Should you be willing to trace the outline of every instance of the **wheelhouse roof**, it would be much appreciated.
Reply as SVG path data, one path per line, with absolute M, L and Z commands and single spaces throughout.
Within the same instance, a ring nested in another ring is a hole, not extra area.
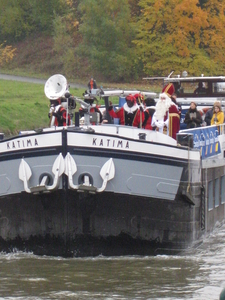
M 212 82 L 225 82 L 225 76 L 208 76 L 206 77 L 203 76 L 199 77 L 180 77 L 174 78 L 176 77 L 165 78 L 164 81 L 167 82 L 207 82 L 205 81 Z
M 171 77 L 167 76 L 169 77 L 147 77 L 142 79 L 147 80 L 162 80 L 165 82 L 207 82 L 205 81 L 212 82 L 225 82 L 225 76 L 204 76 L 194 77 L 196 76 L 188 77 L 181 77 L 179 76 L 175 77 Z

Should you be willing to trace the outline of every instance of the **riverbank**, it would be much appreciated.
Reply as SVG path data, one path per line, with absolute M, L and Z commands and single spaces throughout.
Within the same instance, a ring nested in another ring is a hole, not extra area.
M 155 92 L 161 92 L 163 85 L 163 80 L 153 80 L 151 81 L 142 79 L 136 82 L 130 83 L 117 83 L 99 82 L 97 78 L 96 79 L 98 87 L 120 89 L 133 89 L 150 91 Z M 44 84 L 50 76 L 55 74 L 50 75 L 42 74 L 38 73 L 38 74 L 29 73 L 25 71 L 21 70 L 9 70 L 2 68 L 0 75 L 0 79 L 9 80 L 13 80 L 17 81 L 37 83 Z M 72 88 L 82 88 L 86 89 L 90 79 L 87 76 L 86 83 L 84 79 L 77 80 L 79 79 L 67 78 L 66 74 L 61 74 L 66 77 L 68 82 Z
M 4 133 L 7 137 L 13 136 L 19 134 L 20 131 L 31 130 L 48 127 L 49 125 L 49 119 L 48 115 L 50 103 L 44 92 L 44 85 L 46 81 L 43 79 L 19 77 L 17 76 L 11 76 L 1 75 L 0 82 L 0 107 L 1 111 L 0 126 L 0 132 Z M 70 87 L 71 94 L 81 97 L 84 90 L 84 88 Z
M 44 78 L 42 79 L 34 77 L 23 76 L 19 75 L 13 75 L 0 73 L 0 79 L 4 80 L 15 81 L 31 83 L 42 84 L 43 86 L 46 82 L 48 78 Z M 85 89 L 87 87 L 83 84 L 76 83 L 72 83 L 70 84 L 71 88 Z
M 21 130 L 35 130 L 33 129 L 48 127 L 49 123 L 48 113 L 49 109 L 49 102 L 44 93 L 44 86 L 48 78 L 42 77 L 38 73 L 37 77 L 33 76 L 26 76 L 0 73 L 0 106 L 1 110 L 0 127 L 0 132 L 3 132 L 7 136 L 17 135 Z M 107 85 L 103 85 L 103 88 L 111 88 L 135 90 L 156 91 L 160 91 L 159 82 L 157 82 L 157 85 L 138 85 L 132 86 L 131 84 Z M 83 83 L 72 82 L 68 80 L 71 94 L 81 97 L 87 87 Z M 103 102 L 99 104 L 103 104 Z

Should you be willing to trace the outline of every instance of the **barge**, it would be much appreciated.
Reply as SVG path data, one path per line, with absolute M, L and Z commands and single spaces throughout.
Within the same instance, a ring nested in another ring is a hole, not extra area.
M 22 132 L 18 136 L 0 139 L 0 251 L 24 250 L 43 255 L 57 255 L 75 257 L 103 255 L 144 255 L 179 252 L 199 245 L 205 235 L 212 231 L 217 222 L 223 222 L 225 211 L 225 126 L 207 126 L 190 130 L 184 129 L 177 134 L 177 140 L 159 132 L 115 124 L 109 119 L 107 124 L 91 125 L 88 105 L 84 125 L 77 124 L 66 126 L 46 128 Z M 99 96 L 104 98 L 107 108 L 110 95 L 115 94 L 100 90 Z M 82 100 L 67 93 L 67 98 L 86 105 Z M 210 107 L 214 102 L 210 98 L 199 101 Z M 223 107 L 223 94 L 214 95 Z M 188 105 L 189 99 L 181 99 Z M 117 95 L 123 96 L 125 92 L 121 91 Z M 54 82 L 60 79 L 56 76 Z M 58 92 L 64 94 L 65 90 Z

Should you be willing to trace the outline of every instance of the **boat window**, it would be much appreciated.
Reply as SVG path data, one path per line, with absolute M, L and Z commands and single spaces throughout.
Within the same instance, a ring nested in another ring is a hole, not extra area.
M 220 203 L 220 199 L 219 201 L 220 195 L 220 189 L 219 187 L 220 181 L 218 177 L 215 181 L 215 207 L 218 207 Z
M 208 82 L 174 82 L 175 90 L 178 96 L 183 96 L 188 95 L 186 96 L 195 95 L 201 95 L 208 94 L 209 91 Z
M 208 210 L 212 210 L 214 208 L 213 205 L 213 181 L 210 181 L 208 185 Z
M 213 93 L 222 94 L 224 94 L 225 92 L 225 82 L 216 82 L 214 83 L 213 84 Z
M 222 176 L 221 179 L 221 186 L 220 184 L 221 190 L 221 202 L 222 204 L 225 203 L 225 176 Z

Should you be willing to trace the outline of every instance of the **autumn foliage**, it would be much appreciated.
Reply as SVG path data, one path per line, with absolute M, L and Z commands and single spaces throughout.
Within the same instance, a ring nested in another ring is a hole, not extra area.
M 13 59 L 14 55 L 14 53 L 16 49 L 13 49 L 12 46 L 5 46 L 4 44 L 0 44 L 0 66 L 2 66 L 6 61 L 6 63 Z
M 18 0 L 18 4 L 12 0 L 3 0 L 0 4 L 0 44 L 3 38 L 9 41 L 21 40 L 40 32 L 52 36 L 54 42 L 53 51 L 55 59 L 60 62 L 61 72 L 70 75 L 76 74 L 89 77 L 91 75 L 105 80 L 126 81 L 140 78 L 144 75 L 152 75 L 163 76 L 168 75 L 172 69 L 177 73 L 187 70 L 189 74 L 198 75 L 202 74 L 209 75 L 218 75 L 224 73 L 225 59 L 225 1 L 221 0 L 124 0 L 117 1 L 113 0 L 50 0 L 30 0 L 28 5 L 28 1 Z M 4 53 L 1 45 L 0 51 L 1 61 L 6 61 L 6 52 L 9 60 L 13 55 L 12 49 L 7 48 Z

